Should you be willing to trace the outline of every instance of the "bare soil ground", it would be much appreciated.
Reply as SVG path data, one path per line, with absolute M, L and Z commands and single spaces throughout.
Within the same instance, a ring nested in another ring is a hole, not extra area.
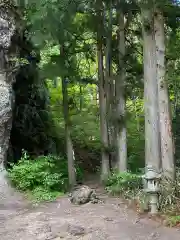
M 159 240 L 180 240 L 180 231 L 177 229 L 172 229 L 163 227 L 158 223 L 145 218 L 140 217 L 134 212 L 130 210 L 117 198 L 108 197 L 99 186 L 89 183 L 90 185 L 94 187 L 104 200 L 104 203 L 94 204 L 89 203 L 82 206 L 75 206 L 70 203 L 67 197 L 60 197 L 56 202 L 47 203 L 34 207 L 18 193 L 17 193 L 5 183 L 0 185 L 0 240 L 56 240 L 65 239 L 98 240 L 152 240 L 150 239 Z M 1 178 L 0 182 L 3 182 Z

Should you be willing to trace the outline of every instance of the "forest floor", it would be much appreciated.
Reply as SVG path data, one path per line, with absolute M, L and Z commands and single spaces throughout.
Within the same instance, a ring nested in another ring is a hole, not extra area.
M 140 216 L 131 210 L 127 208 L 125 204 L 118 198 L 111 197 L 107 196 L 103 190 L 104 189 L 97 184 L 90 182 L 86 183 L 96 189 L 99 196 L 104 200 L 103 203 L 94 204 L 90 203 L 80 206 L 76 206 L 71 204 L 66 196 L 60 198 L 54 202 L 41 204 L 34 206 L 26 200 L 18 193 L 13 190 L 3 179 L 4 177 L 0 175 L 0 240 L 54 240 L 67 239 L 98 240 L 152 240 L 167 240 L 171 239 L 176 240 L 180 240 L 180 230 L 163 227 L 162 225 L 145 217 Z

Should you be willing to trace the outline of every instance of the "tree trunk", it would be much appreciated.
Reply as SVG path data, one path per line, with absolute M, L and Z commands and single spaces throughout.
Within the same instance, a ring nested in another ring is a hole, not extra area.
M 74 154 L 73 145 L 70 133 L 69 118 L 68 102 L 68 98 L 67 83 L 67 79 L 63 78 L 62 81 L 62 87 L 63 103 L 64 117 L 65 125 L 65 129 L 66 147 L 68 163 L 68 170 L 69 182 L 69 186 L 72 187 L 76 184 L 76 178 L 74 162 L 75 160 Z
M 157 80 L 158 84 L 159 102 L 159 109 L 160 125 L 161 151 L 162 169 L 165 175 L 173 179 L 174 179 L 175 175 L 174 152 L 173 142 L 172 129 L 172 119 L 171 119 L 169 98 L 168 89 L 167 83 L 165 77 L 166 72 L 165 67 L 165 43 L 164 22 L 164 18 L 162 13 L 158 10 L 155 13 L 154 21 L 155 31 L 156 48 L 157 68 Z
M 117 112 L 118 119 L 117 124 L 117 130 L 116 128 L 117 134 L 117 166 L 118 170 L 122 172 L 127 171 L 127 136 L 126 132 L 125 115 L 126 102 L 125 99 L 125 82 L 126 74 L 124 61 L 125 53 L 125 21 L 123 12 L 120 8 L 118 12 L 119 16 L 118 18 L 119 28 L 119 76 L 116 81 L 116 92 Z
M 100 113 L 100 120 L 101 136 L 102 152 L 101 173 L 101 180 L 103 181 L 107 179 L 109 175 L 110 170 L 109 163 L 109 156 L 108 149 L 109 145 L 108 136 L 107 115 L 106 117 L 107 107 L 107 101 L 105 87 L 104 69 L 103 64 L 103 49 L 102 51 L 103 43 L 103 35 L 102 31 L 103 25 L 102 2 L 101 0 L 99 1 L 97 0 L 97 17 L 98 21 L 97 38 L 97 48 L 98 68 L 99 88 L 99 93 Z
M 83 92 L 81 83 L 79 87 L 80 91 L 80 100 L 78 101 L 80 101 L 79 105 L 80 103 L 80 109 L 79 107 L 80 111 L 81 112 L 82 112 L 83 106 Z
M 76 183 L 76 179 L 75 164 L 74 166 L 75 159 L 73 145 L 70 132 L 70 121 L 69 116 L 68 97 L 68 91 L 67 87 L 68 83 L 68 78 L 66 77 L 66 73 L 68 73 L 68 72 L 65 66 L 65 49 L 63 45 L 62 45 L 60 49 L 60 56 L 62 60 L 64 63 L 64 74 L 60 77 L 62 77 L 62 86 L 63 104 L 63 109 L 65 126 L 65 130 L 66 146 L 66 150 L 68 162 L 68 169 L 69 187 L 72 188 Z
M 95 104 L 98 108 L 99 104 L 99 88 L 97 85 L 94 90 L 94 96 L 95 94 L 94 98 L 95 100 Z
M 142 8 L 142 14 L 143 46 L 144 68 L 144 98 L 145 120 L 145 159 L 146 165 L 150 165 L 155 168 L 158 172 L 160 168 L 160 143 L 159 120 L 158 97 L 158 86 L 156 74 L 156 57 L 155 40 L 154 31 L 153 14 L 150 8 Z
M 12 44 L 11 39 L 14 36 L 15 32 L 15 23 L 13 14 L 5 7 L 3 7 L 3 3 L 1 7 L 0 5 L 0 166 L 0 170 L 4 168 L 4 164 L 6 160 L 9 143 L 11 127 L 12 127 L 12 107 L 13 99 L 12 84 L 14 79 L 10 69 L 9 58 L 10 51 L 12 50 L 16 52 L 16 48 L 12 48 Z
M 106 35 L 106 39 L 105 66 L 106 66 L 105 73 L 105 88 L 107 99 L 107 110 L 108 122 L 107 120 L 108 128 L 108 135 L 109 147 L 112 149 L 114 141 L 114 130 L 112 122 L 112 108 L 113 98 L 112 93 L 113 95 L 112 86 L 112 43 L 112 2 L 110 1 L 107 12 L 108 12 L 108 22 Z M 113 161 L 111 152 L 109 155 L 110 161 L 111 162 Z
M 109 175 L 109 157 L 108 148 L 109 144 L 108 137 L 108 131 L 106 115 L 106 99 L 104 85 L 103 63 L 102 49 L 101 51 L 99 47 L 98 49 L 98 63 L 99 81 L 99 93 L 100 111 L 100 122 L 101 134 L 102 152 L 102 157 L 101 180 L 103 181 L 107 179 Z

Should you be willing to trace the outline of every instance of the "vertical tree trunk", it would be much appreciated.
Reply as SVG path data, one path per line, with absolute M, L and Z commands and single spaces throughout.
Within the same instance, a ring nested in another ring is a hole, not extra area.
M 108 137 L 108 131 L 106 115 L 106 99 L 104 85 L 103 63 L 103 61 L 102 50 L 99 45 L 98 50 L 98 64 L 99 82 L 99 93 L 100 111 L 100 122 L 101 134 L 102 152 L 102 158 L 101 175 L 101 179 L 102 181 L 107 179 L 109 175 L 109 157 L 108 148 L 109 144 Z
M 110 168 L 109 167 L 109 155 L 107 149 L 108 151 L 108 133 L 107 118 L 106 114 L 107 110 L 107 101 L 105 87 L 104 69 L 103 64 L 103 49 L 102 51 L 103 45 L 103 35 L 102 31 L 103 25 L 103 15 L 102 2 L 101 0 L 97 0 L 97 17 L 98 21 L 97 38 L 97 47 L 98 67 L 99 88 L 99 93 L 100 113 L 100 121 L 101 135 L 102 151 L 101 180 L 103 181 L 107 179 L 109 175 Z
M 117 128 L 117 167 L 119 171 L 124 172 L 122 171 L 127 171 L 127 138 L 125 120 L 125 110 L 126 106 L 125 95 L 125 82 L 126 74 L 124 61 L 125 53 L 125 21 L 123 12 L 120 8 L 118 12 L 119 18 L 118 16 L 119 32 L 119 76 L 116 81 L 116 90 L 117 110 L 118 119 Z
M 70 133 L 69 118 L 68 101 L 67 81 L 67 79 L 63 78 L 62 81 L 62 85 L 63 103 L 64 114 L 65 128 L 65 133 L 66 143 L 66 147 L 68 162 L 68 170 L 69 182 L 69 186 L 72 187 L 76 184 L 76 178 L 74 162 L 75 161 L 73 145 Z
M 170 111 L 170 107 L 167 83 L 165 77 L 166 72 L 165 67 L 165 43 L 164 22 L 164 18 L 162 13 L 157 9 L 155 13 L 154 21 L 155 31 L 156 48 L 157 68 L 157 80 L 158 84 L 159 102 L 159 107 L 160 127 L 161 149 L 161 151 L 162 169 L 165 175 L 173 179 L 174 179 L 175 175 L 174 153 L 172 131 L 172 121 Z
M 11 72 L 9 62 L 9 53 L 10 47 L 15 51 L 17 50 L 11 46 L 12 44 L 11 39 L 15 33 L 15 22 L 14 17 L 12 13 L 8 8 L 8 6 L 3 6 L 3 3 L 0 7 L 0 166 L 0 170 L 4 168 L 4 164 L 6 160 L 8 147 L 9 145 L 10 134 L 12 123 L 12 103 L 13 99 L 12 84 L 14 79 L 12 74 L 9 72 Z
M 149 5 L 147 8 L 143 8 L 142 10 L 143 46 L 144 68 L 144 98 L 145 120 L 145 158 L 146 164 L 150 165 L 159 171 L 160 167 L 160 144 L 159 121 L 158 97 L 158 86 L 156 74 L 156 58 L 155 39 L 154 32 L 153 13 Z
M 68 168 L 69 186 L 70 188 L 74 186 L 76 183 L 76 178 L 75 167 L 74 163 L 75 161 L 73 145 L 70 132 L 70 123 L 69 116 L 68 97 L 68 91 L 67 86 L 68 82 L 68 78 L 64 75 L 66 75 L 65 73 L 62 77 L 62 86 L 63 104 L 63 109 L 64 115 L 65 129 L 66 147 L 67 156 L 68 162 Z M 64 46 L 61 46 L 60 51 L 60 56 L 65 63 L 65 51 Z M 63 70 L 66 72 L 66 69 Z M 65 69 L 65 65 L 64 63 L 64 67 Z
M 81 83 L 79 87 L 80 89 L 80 112 L 82 112 L 83 104 L 83 94 L 82 87 Z
M 96 86 L 95 91 L 95 96 L 96 106 L 99 106 L 99 88 L 100 87 Z
M 107 11 L 108 13 L 108 22 L 106 34 L 106 38 L 105 65 L 105 88 L 107 99 L 107 110 L 108 122 L 107 120 L 108 128 L 108 136 L 109 146 L 112 150 L 114 139 L 113 140 L 114 135 L 113 133 L 112 116 L 112 98 L 113 100 L 112 92 L 113 94 L 112 87 L 112 3 L 110 0 L 110 2 L 107 7 L 108 7 Z M 109 154 L 110 162 L 112 161 L 112 154 Z

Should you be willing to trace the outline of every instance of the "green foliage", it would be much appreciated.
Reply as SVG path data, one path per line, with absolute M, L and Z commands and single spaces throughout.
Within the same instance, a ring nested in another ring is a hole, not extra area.
M 138 201 L 141 207 L 145 210 L 144 207 L 146 208 L 145 203 L 148 199 L 148 195 L 144 192 L 143 187 L 143 185 L 142 176 L 137 174 L 133 174 L 129 172 L 127 173 L 122 173 L 114 172 L 109 178 L 106 183 L 106 188 L 109 193 L 119 195 L 125 198 L 126 199 L 130 199 L 136 201 Z M 175 182 L 169 179 L 170 178 L 162 177 L 160 183 L 159 201 L 159 205 L 158 207 L 160 212 L 166 214 L 168 217 L 167 221 L 169 221 L 169 224 L 173 224 L 174 225 L 179 218 L 180 212 L 180 172 L 178 169 Z
M 141 190 L 143 186 L 142 179 L 141 175 L 139 175 L 133 174 L 129 172 L 117 173 L 119 172 L 114 172 L 109 178 L 106 183 L 106 190 L 112 194 L 117 194 L 122 196 L 126 198 L 135 198 L 135 197 L 140 190 L 141 192 Z
M 74 103 L 69 105 L 69 109 L 71 124 L 71 135 L 75 149 L 76 157 L 80 158 L 85 162 L 84 155 L 88 156 L 90 162 L 95 162 L 99 167 L 100 163 L 100 155 L 102 147 L 100 137 L 99 114 L 99 106 L 92 100 L 92 96 L 96 96 L 97 90 L 95 85 L 82 84 L 82 93 L 80 93 L 79 80 L 86 77 L 97 79 L 96 35 L 97 28 L 96 25 L 96 18 L 94 14 L 96 10 L 96 6 L 93 2 L 76 0 L 74 1 L 56 1 L 46 0 L 42 2 L 31 0 L 27 6 L 26 19 L 30 26 L 29 36 L 31 37 L 31 31 L 35 43 L 41 47 L 41 61 L 39 65 L 42 76 L 48 79 L 48 88 L 50 92 L 50 109 L 53 116 L 53 120 L 49 128 L 48 137 L 50 136 L 56 144 L 56 153 L 64 152 L 64 123 L 62 111 L 62 98 L 60 78 L 67 73 L 69 79 L 68 88 L 69 100 Z M 127 123 L 128 133 L 128 165 L 130 170 L 137 173 L 137 169 L 144 167 L 144 143 L 142 123 L 144 119 L 139 117 L 141 110 L 135 108 L 143 106 L 140 97 L 130 110 L 131 118 Z M 141 96 L 139 89 L 134 88 L 135 85 L 139 87 L 139 82 L 138 78 L 142 78 L 142 55 L 136 52 L 141 51 L 141 44 L 134 40 L 127 47 L 130 52 L 127 56 L 133 56 L 133 59 L 128 58 L 128 67 L 127 90 L 132 93 L 127 96 L 135 94 Z M 116 72 L 118 61 L 118 56 L 117 45 L 113 45 L 112 55 L 114 73 Z M 116 25 L 116 12 L 113 15 L 113 38 L 117 38 Z M 62 45 L 66 50 L 65 58 L 62 59 L 60 49 Z M 109 152 L 113 152 L 115 147 L 105 149 Z M 139 26 L 134 25 L 133 29 L 139 29 Z M 128 3 L 125 10 L 129 12 Z M 80 109 L 80 100 L 82 104 L 82 109 Z M 105 16 L 105 21 L 109 20 Z M 135 36 L 131 36 L 133 40 Z M 136 70 L 140 67 L 140 71 Z M 54 87 L 52 83 L 54 80 Z
M 65 0 L 60 1 L 54 0 L 45 0 L 41 1 L 29 0 L 25 10 L 25 22 L 29 28 L 26 36 L 19 45 L 23 46 L 20 53 L 22 59 L 30 58 L 17 74 L 14 87 L 16 102 L 14 110 L 13 123 L 11 134 L 11 144 L 14 151 L 19 151 L 23 148 L 36 157 L 34 160 L 24 154 L 18 165 L 14 165 L 9 175 L 15 186 L 24 191 L 30 190 L 37 199 L 51 199 L 60 191 L 66 191 L 68 179 L 67 163 L 64 157 L 44 156 L 36 158 L 38 155 L 46 152 L 65 156 L 65 143 L 64 127 L 61 78 L 68 75 L 68 98 L 70 121 L 70 128 L 77 161 L 81 160 L 85 164 L 89 161 L 94 163 L 87 167 L 91 170 L 100 165 L 100 157 L 101 149 L 111 152 L 115 151 L 115 146 L 107 147 L 101 145 L 99 117 L 99 105 L 94 99 L 97 93 L 97 85 L 90 85 L 80 80 L 85 78 L 94 80 L 98 78 L 96 50 L 96 36 L 97 30 L 96 5 L 95 1 Z M 139 169 L 144 167 L 144 147 L 145 143 L 144 134 L 143 84 L 142 80 L 143 74 L 142 40 L 138 6 L 130 1 L 122 6 L 128 21 L 128 17 L 132 14 L 134 18 L 130 19 L 129 26 L 126 30 L 126 56 L 125 61 L 126 73 L 126 92 L 127 118 L 123 119 L 126 123 L 128 137 L 128 168 L 133 173 L 115 173 L 108 179 L 107 186 L 108 191 L 130 197 L 137 197 L 142 191 L 142 183 L 140 175 L 131 174 L 139 172 Z M 178 108 L 180 103 L 178 99 L 180 66 L 179 61 L 179 40 L 180 36 L 175 12 L 180 8 L 170 10 L 168 6 L 164 13 L 166 17 L 167 46 L 166 53 L 168 82 L 174 109 L 176 132 L 175 130 L 176 145 L 179 144 L 179 134 L 177 129 L 179 118 Z M 118 43 L 118 29 L 116 9 L 116 1 L 112 1 L 113 14 L 112 39 L 112 79 L 116 79 L 119 58 Z M 168 183 L 165 179 L 161 184 L 160 209 L 167 209 L 167 207 L 176 205 L 178 183 Z M 106 11 L 104 18 L 105 26 L 101 26 L 103 30 L 107 30 L 109 4 L 105 0 L 104 4 Z M 41 62 L 38 56 L 32 60 L 32 51 L 34 47 L 32 42 L 39 47 Z M 145 20 L 144 25 L 147 31 L 151 29 L 150 23 Z M 106 37 L 103 32 L 104 54 L 106 51 Z M 82 177 L 80 169 L 76 167 L 77 177 Z M 111 116 L 108 112 L 107 117 L 117 120 L 119 116 Z M 65 55 L 61 56 L 62 47 Z M 117 125 L 121 126 L 121 120 Z M 178 159 L 178 151 L 176 153 Z
M 144 135 L 144 115 L 143 102 L 141 99 L 137 98 L 136 100 L 131 101 L 127 101 L 127 106 L 129 113 L 130 116 L 126 124 L 127 128 L 128 140 L 128 166 L 129 170 L 135 173 L 139 172 L 139 169 L 144 168 L 144 158 L 145 154 L 144 149 L 145 142 Z
M 180 215 L 176 216 L 169 216 L 166 221 L 167 225 L 169 225 L 171 227 L 176 226 L 180 224 Z
M 93 169 L 97 168 L 100 164 L 101 144 L 100 135 L 99 112 L 98 106 L 96 105 L 95 101 L 92 102 L 90 94 L 91 93 L 95 94 L 95 85 L 83 85 L 83 108 L 80 112 L 79 107 L 79 99 L 80 97 L 79 86 L 74 84 L 75 85 L 69 85 L 68 91 L 71 98 L 72 96 L 76 107 L 70 110 L 71 126 L 71 134 L 75 149 L 76 157 L 83 160 L 84 164 L 88 161 L 93 163 L 94 166 L 91 165 Z M 138 172 L 139 169 L 144 167 L 144 130 L 143 101 L 140 99 L 132 100 L 134 101 L 128 99 L 127 104 L 129 118 L 127 119 L 128 145 L 128 165 L 129 169 L 133 172 Z M 57 141 L 59 144 L 64 142 L 64 123 L 62 111 L 62 104 L 61 83 L 58 79 L 56 88 L 53 86 L 52 81 L 48 80 L 48 86 L 50 93 L 50 103 L 54 121 L 57 124 L 54 128 L 54 132 L 58 133 L 58 140 Z M 107 151 L 110 152 L 114 151 L 115 146 L 112 148 L 108 148 Z M 81 154 L 86 152 L 86 158 Z M 63 148 L 57 147 L 62 151 Z M 87 160 L 87 155 L 89 159 Z
M 165 177 L 162 177 L 160 184 L 160 188 L 159 203 L 159 208 L 161 212 L 164 212 L 168 214 L 175 214 L 173 215 L 180 213 L 180 170 L 178 169 L 176 173 L 176 180 L 173 181 Z
M 89 115 L 86 111 L 72 117 L 72 124 L 73 128 L 72 132 L 72 136 L 74 140 L 78 144 L 83 148 L 83 147 L 87 147 L 95 151 L 99 151 L 101 146 L 100 141 L 99 125 L 97 117 L 92 113 L 89 113 Z
M 22 191 L 29 191 L 33 194 L 35 198 L 41 199 L 41 198 L 45 200 L 53 198 L 58 194 L 62 192 L 66 192 L 68 188 L 68 171 L 67 160 L 62 157 L 50 156 L 41 156 L 36 159 L 30 159 L 26 152 L 23 152 L 23 155 L 21 159 L 17 164 L 13 164 L 11 169 L 9 171 L 9 177 L 13 185 L 18 189 Z M 79 167 L 76 168 L 77 179 L 82 179 L 83 175 Z
M 27 195 L 29 199 L 33 199 L 31 200 L 37 202 L 47 201 L 51 201 L 56 200 L 56 198 L 63 195 L 63 193 L 58 191 L 51 191 L 47 189 L 45 189 L 42 187 L 36 187 L 36 188 L 31 191 L 33 192 L 27 192 Z
M 46 83 L 44 79 L 40 78 L 38 64 L 40 56 L 39 52 L 27 38 L 24 33 L 19 41 L 19 54 L 21 58 L 25 58 L 29 63 L 21 65 L 16 75 L 16 80 L 13 85 L 13 87 L 15 98 L 15 105 L 13 109 L 13 121 L 10 140 L 12 148 L 12 158 L 15 163 L 21 156 L 21 150 L 25 149 L 31 154 L 36 156 L 40 154 L 44 154 L 47 150 L 51 141 L 51 137 L 50 135 L 52 123 L 53 122 L 52 115 L 49 111 L 49 92 Z

